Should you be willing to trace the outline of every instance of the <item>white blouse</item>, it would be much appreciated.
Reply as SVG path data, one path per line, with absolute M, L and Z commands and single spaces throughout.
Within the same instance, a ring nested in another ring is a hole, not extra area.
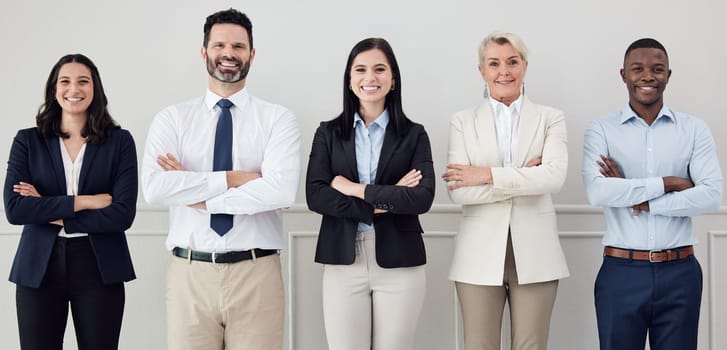
M 59 141 L 61 150 L 61 153 L 64 169 L 67 191 L 67 195 L 74 196 L 78 196 L 78 188 L 80 175 L 85 151 L 86 145 L 84 142 L 74 162 L 72 161 L 69 153 L 63 141 L 63 137 L 59 137 Z M 88 233 L 74 233 L 70 234 L 66 233 L 64 228 L 62 228 L 58 235 L 62 237 L 71 238 L 88 236 Z
M 520 111 L 522 100 L 522 95 L 508 106 L 492 98 L 489 99 L 493 110 L 497 139 L 499 155 L 501 161 L 504 167 L 512 167 L 513 158 L 516 151 L 518 127 L 519 127 Z

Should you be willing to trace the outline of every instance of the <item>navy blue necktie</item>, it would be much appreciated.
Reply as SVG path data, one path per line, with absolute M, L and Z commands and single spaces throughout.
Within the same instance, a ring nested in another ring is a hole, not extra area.
M 216 128 L 214 147 L 213 167 L 213 171 L 219 171 L 232 170 L 232 140 L 233 136 L 232 125 L 232 120 L 230 108 L 234 104 L 226 99 L 221 99 L 217 104 L 221 109 Z M 233 215 L 225 214 L 211 214 L 210 226 L 218 235 L 222 236 L 228 232 L 233 226 Z

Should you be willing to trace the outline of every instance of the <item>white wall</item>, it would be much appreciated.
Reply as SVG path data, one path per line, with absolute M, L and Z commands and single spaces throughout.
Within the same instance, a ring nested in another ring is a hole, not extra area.
M 0 5 L 0 41 L 4 48 L 0 64 L 0 105 L 3 109 L 3 126 L 0 130 L 0 156 L 6 157 L 16 130 L 34 125 L 34 116 L 42 100 L 44 84 L 52 65 L 65 53 L 85 53 L 99 66 L 114 118 L 134 134 L 141 155 L 150 120 L 162 107 L 203 94 L 207 75 L 199 55 L 204 18 L 212 12 L 233 6 L 249 14 L 253 22 L 257 55 L 247 82 L 252 94 L 285 105 L 298 115 L 302 134 L 301 164 L 305 167 L 313 133 L 320 120 L 330 119 L 340 111 L 343 70 L 348 51 L 359 39 L 380 35 L 391 42 L 401 66 L 405 112 L 426 126 L 432 141 L 436 171 L 443 172 L 446 155 L 448 120 L 453 113 L 481 102 L 482 82 L 476 69 L 478 41 L 492 30 L 507 29 L 520 34 L 531 51 L 525 90 L 533 101 L 563 109 L 568 119 L 571 159 L 568 178 L 562 192 L 555 196 L 562 238 L 573 276 L 561 284 L 552 329 L 552 349 L 592 349 L 597 345 L 592 307 L 592 283 L 598 264 L 599 236 L 604 227 L 600 212 L 587 207 L 580 179 L 582 136 L 587 120 L 621 108 L 628 97 L 618 74 L 624 51 L 631 41 L 646 36 L 660 40 L 669 52 L 673 74 L 666 92 L 667 106 L 705 118 L 715 136 L 723 169 L 727 169 L 727 123 L 721 122 L 723 82 L 727 76 L 727 47 L 723 46 L 727 26 L 719 16 L 727 10 L 725 3 L 717 0 L 608 1 L 524 0 L 516 2 L 469 1 L 441 2 L 375 0 L 357 3 L 339 0 L 155 1 L 40 1 L 4 0 Z M 129 284 L 122 344 L 123 349 L 163 349 L 163 296 L 165 212 L 142 204 L 129 238 L 139 279 Z M 306 211 L 302 185 L 296 207 L 285 213 L 290 246 L 285 256 L 288 291 L 294 291 L 289 303 L 290 349 L 323 349 L 319 294 L 319 267 L 311 261 L 319 217 Z M 458 322 L 451 284 L 445 278 L 459 208 L 450 205 L 442 182 L 438 183 L 434 211 L 423 218 L 429 252 L 429 295 L 420 330 L 420 349 L 454 349 L 458 341 Z M 698 218 L 695 228 L 701 242 L 698 253 L 706 272 L 700 340 L 700 349 L 727 349 L 727 335 L 715 332 L 727 326 L 727 306 L 718 303 L 726 292 L 725 261 L 719 253 L 727 249 L 727 210 L 723 207 L 719 214 Z M 18 348 L 14 311 L 14 286 L 0 287 L 0 349 Z M 0 220 L 0 276 L 9 271 L 20 228 L 11 226 Z

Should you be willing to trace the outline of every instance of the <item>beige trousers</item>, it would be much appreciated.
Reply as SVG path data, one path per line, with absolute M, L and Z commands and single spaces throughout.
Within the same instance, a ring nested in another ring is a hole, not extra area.
M 167 272 L 166 300 L 167 312 L 167 337 L 168 349 L 181 350 L 282 350 L 284 318 L 285 308 L 280 258 L 277 253 L 266 257 L 227 264 L 215 264 L 204 262 L 192 261 L 172 256 L 169 262 Z
M 426 283 L 424 266 L 387 269 L 381 268 L 375 261 L 375 233 L 371 231 L 357 234 L 355 263 L 351 265 L 325 265 L 323 279 L 323 301 L 324 321 L 329 350 L 409 350 L 414 348 L 414 342 L 418 320 L 425 296 Z
M 503 286 L 486 286 L 455 282 L 464 322 L 464 332 L 465 350 L 501 350 L 501 327 L 505 301 L 509 304 L 511 327 L 512 350 L 547 350 L 550 320 L 556 296 L 558 281 L 528 284 L 519 284 L 518 281 L 511 241 L 508 237 Z

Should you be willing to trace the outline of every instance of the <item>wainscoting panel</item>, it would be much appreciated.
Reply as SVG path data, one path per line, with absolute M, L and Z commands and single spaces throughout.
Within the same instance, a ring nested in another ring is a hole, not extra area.
M 593 283 L 601 261 L 601 239 L 605 226 L 600 209 L 582 205 L 556 205 L 561 240 L 572 276 L 561 281 L 551 324 L 550 349 L 561 350 L 598 349 L 598 343 L 593 296 Z M 166 349 L 165 316 L 165 270 L 170 255 L 164 248 L 168 217 L 165 209 L 139 204 L 136 222 L 127 235 L 138 278 L 126 285 L 126 305 L 120 349 Z M 326 345 L 321 306 L 321 288 L 322 266 L 313 262 L 320 216 L 307 210 L 304 205 L 300 204 L 286 210 L 284 216 L 288 247 L 282 252 L 283 274 L 286 290 L 287 313 L 284 349 L 289 350 L 326 350 Z M 428 258 L 427 271 L 427 296 L 419 324 L 416 343 L 416 350 L 462 350 L 462 325 L 453 284 L 447 277 L 461 209 L 453 204 L 434 205 L 431 212 L 422 217 Z M 727 322 L 727 271 L 727 210 L 723 207 L 718 213 L 697 217 L 694 221 L 694 230 L 700 242 L 696 250 L 704 271 L 704 286 L 699 339 L 699 350 L 727 349 Z M 19 349 L 15 311 L 15 286 L 8 282 L 0 291 L 0 348 L 11 350 Z M 4 220 L 0 224 L 0 273 L 8 275 L 19 237 L 20 227 L 8 225 Z M 75 338 L 70 320 L 64 349 L 76 349 Z M 503 349 L 508 348 L 509 326 L 503 326 Z

